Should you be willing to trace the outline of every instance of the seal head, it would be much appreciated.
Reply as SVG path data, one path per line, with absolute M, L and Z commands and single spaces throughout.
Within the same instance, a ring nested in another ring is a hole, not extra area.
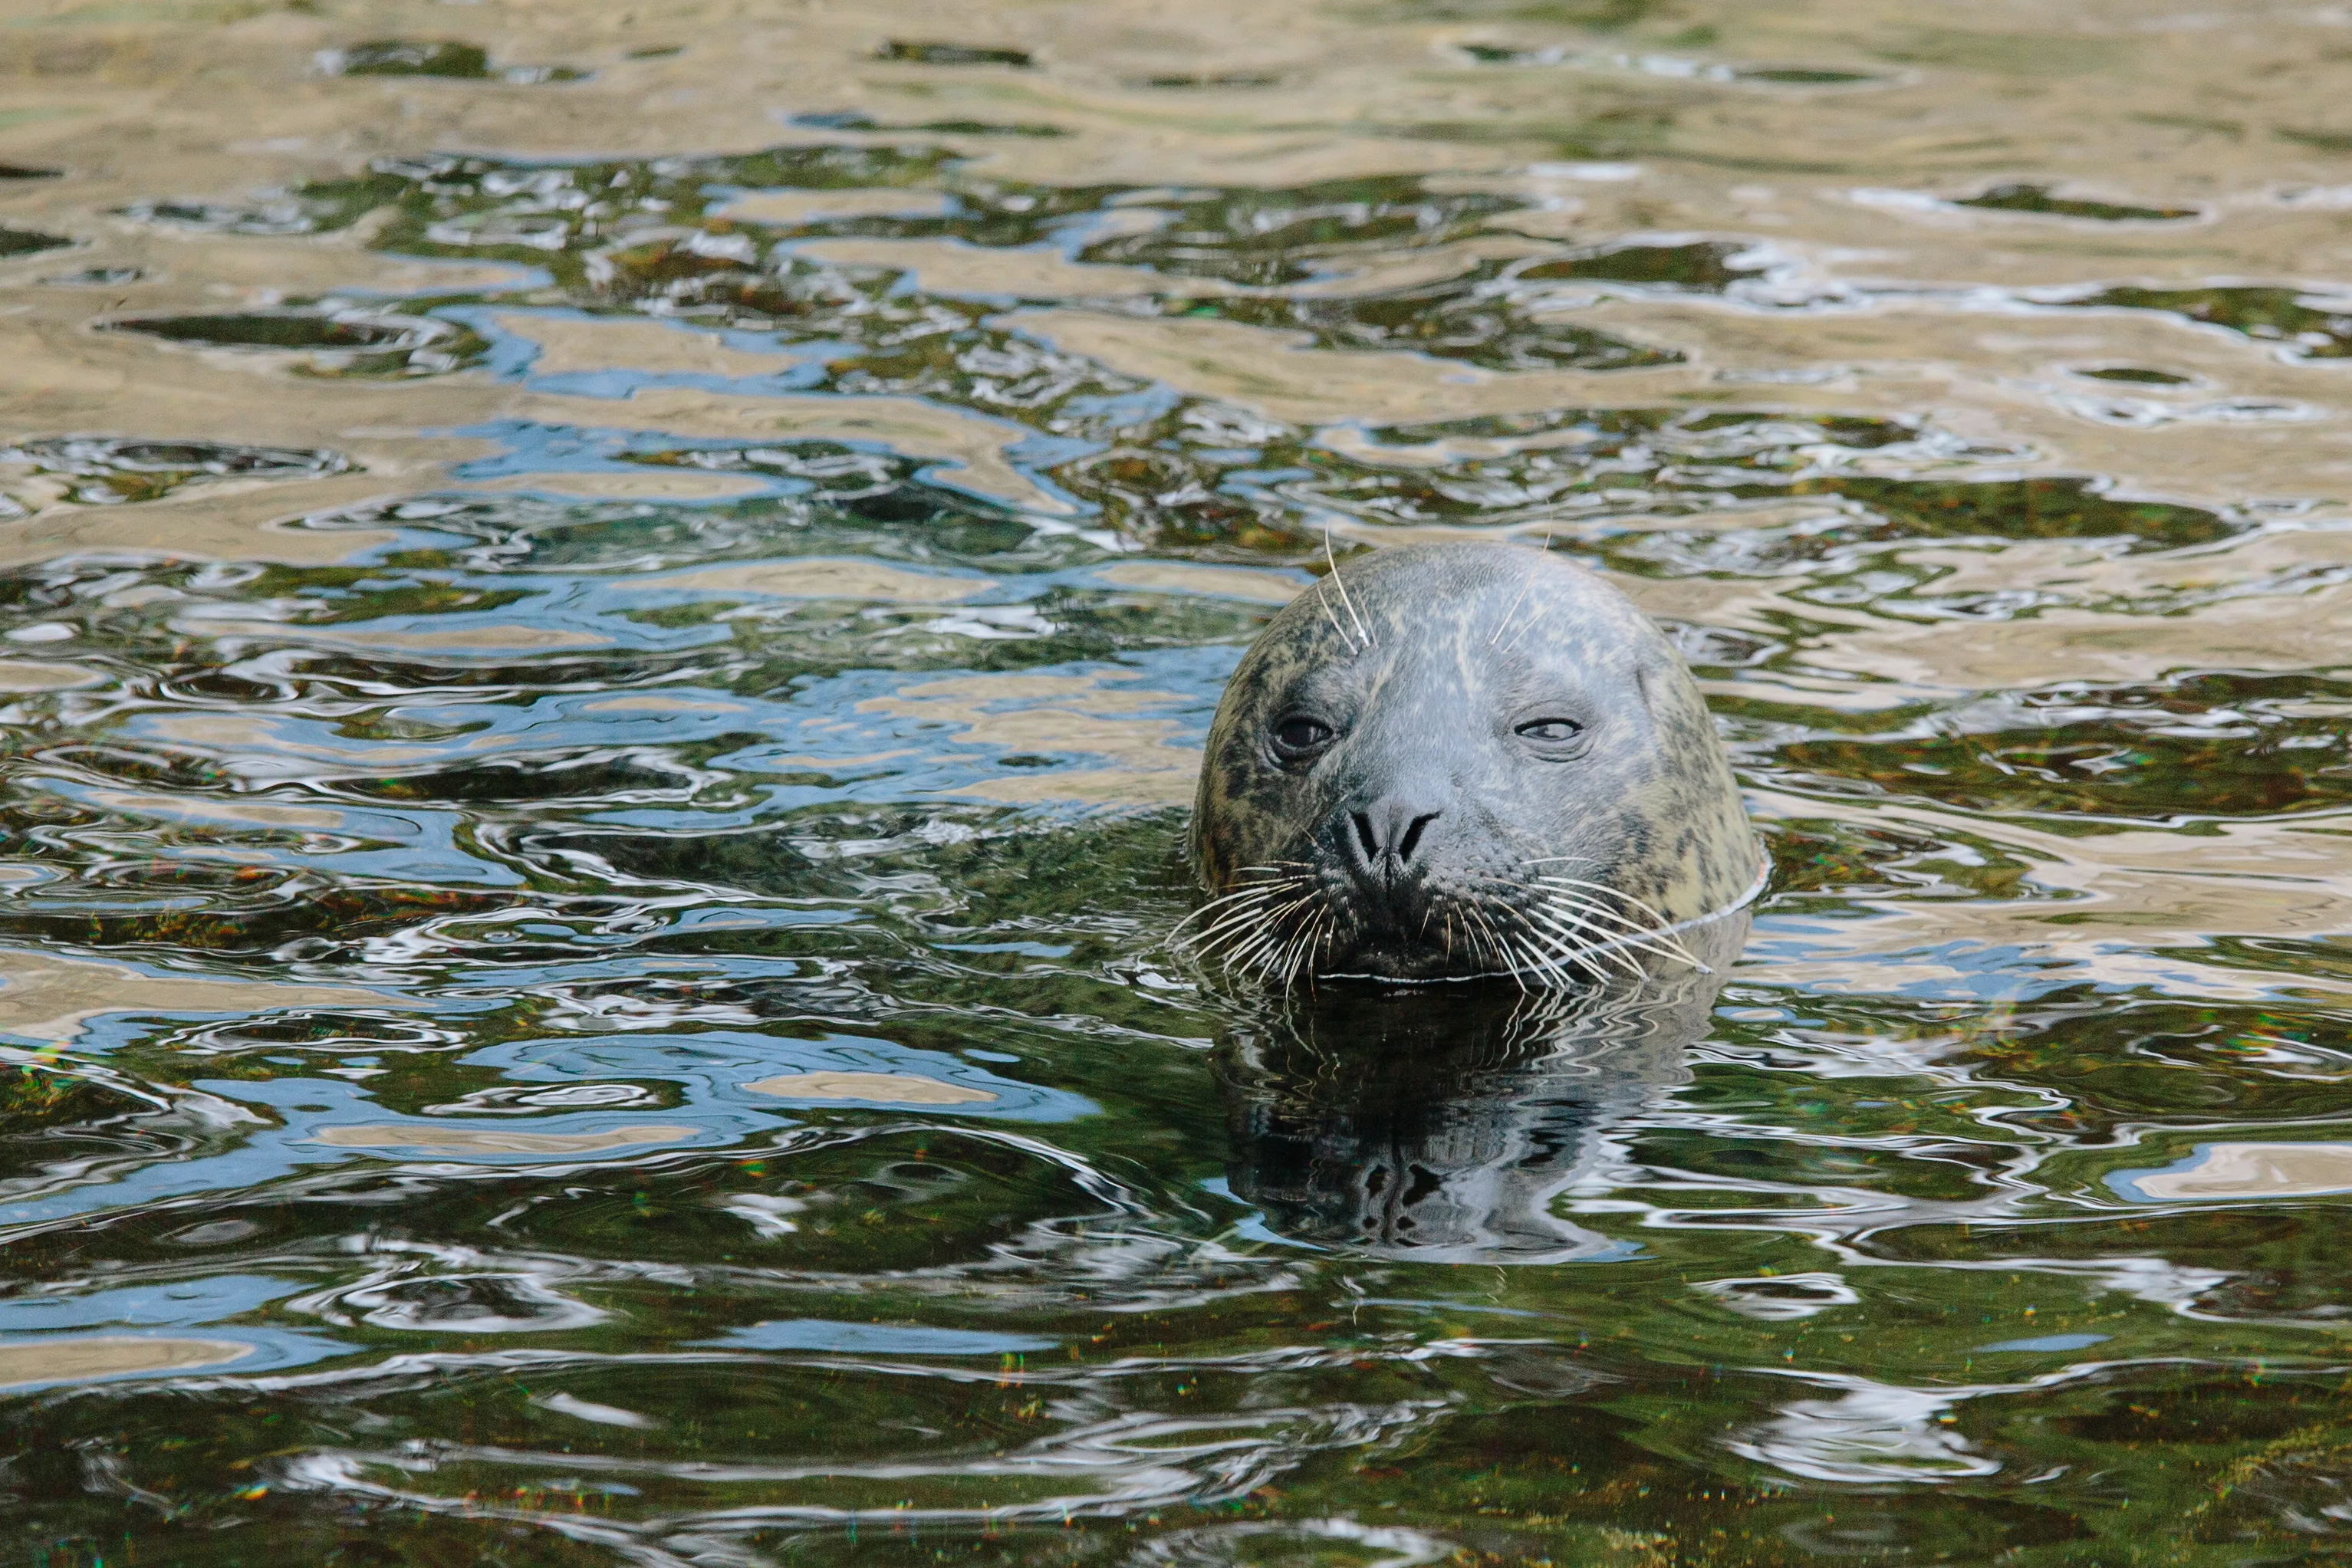
M 1196 952 L 1281 984 L 1313 975 L 1424 980 L 1508 974 L 1525 984 L 1576 982 L 1630 967 L 1630 952 L 1672 952 L 1675 927 L 1741 904 L 1757 884 L 1760 854 L 1711 717 L 1685 664 L 1659 629 L 1593 572 L 1528 547 L 1469 542 L 1391 548 L 1337 569 L 1280 612 L 1245 655 L 1223 697 L 1209 738 L 1190 839 L 1193 866 L 1214 897 L 1190 925 Z

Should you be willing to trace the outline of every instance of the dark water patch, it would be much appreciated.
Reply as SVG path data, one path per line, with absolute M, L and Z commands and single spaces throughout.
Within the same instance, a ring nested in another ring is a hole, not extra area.
M 487 346 L 458 323 L 423 317 L 369 316 L 293 310 L 116 319 L 100 324 L 102 330 L 131 332 L 197 347 L 308 354 L 307 370 L 315 374 L 411 376 L 446 373 L 478 358 Z
M 387 39 L 359 43 L 341 49 L 323 52 L 319 57 L 320 68 L 327 75 L 356 77 L 433 77 L 459 79 L 484 79 L 490 76 L 488 53 L 479 46 L 460 41 Z
M 2024 729 L 1967 732 L 1894 739 L 1801 742 L 1780 750 L 1779 763 L 1799 774 L 1868 782 L 1889 794 L 1990 813 L 2050 812 L 2170 821 L 2194 817 L 2262 815 L 2336 809 L 2352 802 L 2352 755 L 2347 755 L 2339 718 L 2292 718 L 2228 714 L 2222 717 L 2141 707 Z M 2051 705 L 2063 714 L 2105 706 L 2070 697 Z
M 946 43 L 890 40 L 877 51 L 877 59 L 942 66 L 976 66 L 995 65 L 1026 68 L 1034 64 L 1034 57 L 1028 52 L 1015 49 Z
M 1073 133 L 1064 128 L 1048 124 L 1011 122 L 992 122 L 966 120 L 944 120 L 912 123 L 903 126 L 881 127 L 886 130 L 904 130 L 964 136 L 1011 136 L 1034 138 L 1066 137 Z
M 364 943 L 436 916 L 493 915 L 508 905 L 502 898 L 410 888 L 359 886 L 315 891 L 285 872 L 265 872 L 221 885 L 203 883 L 205 869 L 159 862 L 118 867 L 109 881 L 57 890 L 48 899 L 19 899 L 0 919 L 0 934 L 26 944 L 65 943 L 92 953 L 134 956 L 160 942 L 203 949 L 231 964 L 240 959 L 268 967 L 271 955 L 296 944 L 315 959 L 355 958 Z
M 269 195 L 249 204 L 192 199 L 140 201 L 114 210 L 117 215 L 165 227 L 200 232 L 255 235 L 299 235 L 340 229 L 402 193 L 402 183 L 390 177 L 362 177 L 357 179 L 318 183 L 303 186 L 297 193 Z
M 1128 210 L 1157 213 L 1162 221 L 1146 232 L 1094 242 L 1080 249 L 1079 259 L 1097 264 L 1138 266 L 1180 277 L 1212 277 L 1258 287 L 1304 280 L 1356 251 L 1417 248 L 1449 243 L 1478 231 L 1487 218 L 1523 205 L 1516 199 L 1486 193 L 1433 193 L 1418 178 L 1376 177 L 1289 188 L 1175 193 L 1167 204 Z
M 1247 90 L 1281 85 L 1285 78 L 1276 75 L 1250 73 L 1216 73 L 1201 75 L 1186 74 L 1156 75 L 1140 78 L 1131 84 L 1160 90 Z
M 2200 508 L 2157 501 L 2132 501 L 2112 498 L 2100 480 L 2065 476 L 1987 481 L 1939 481 L 1840 476 L 1815 480 L 1801 479 L 1790 487 L 1792 494 L 1835 493 L 1862 504 L 1888 528 L 1911 537 L 1984 537 L 2014 539 L 2117 538 L 2132 540 L 2137 549 L 2158 549 L 2215 542 L 2243 531 L 2250 524 Z
M 1061 137 L 1071 133 L 1059 126 L 1043 124 L 990 122 L 968 120 L 949 120 L 912 122 L 883 123 L 860 111 L 828 111 L 792 115 L 791 124 L 813 129 L 885 132 L 914 131 L 961 135 L 989 136 Z
M 1384 0 L 1364 7 L 1360 13 L 1366 20 L 1402 22 L 1515 22 L 1559 25 L 1612 30 L 1630 26 L 1669 12 L 1665 0 Z
M 499 73 L 500 79 L 517 85 L 562 84 L 586 81 L 593 78 L 594 72 L 564 66 L 538 65 L 534 66 L 512 66 L 502 68 Z
M 75 242 L 68 237 L 0 225 L 0 258 L 26 256 L 69 246 Z
M 1972 1042 L 1971 1054 L 2006 1080 L 2052 1092 L 2067 1104 L 2067 1131 L 2095 1144 L 2132 1130 L 2179 1129 L 2137 1148 L 2104 1151 L 2097 1166 L 2168 1165 L 2168 1145 L 2183 1134 L 2209 1142 L 2216 1116 L 2240 1122 L 2287 1117 L 2306 1123 L 2311 1142 L 2330 1142 L 2352 1106 L 2343 1078 L 2347 1061 L 2340 1009 L 2295 1017 L 2255 1004 L 2192 1003 L 2153 997 L 2117 998 L 2077 993 L 2045 998 L 2006 1023 L 1999 1037 Z M 2218 1262 L 2228 1244 L 2209 1231 L 2197 1247 Z M 2242 1213 L 2220 1223 L 2258 1228 L 2261 1216 Z M 2092 1168 L 2077 1155 L 2068 1176 Z M 2214 1222 L 2189 1218 L 2183 1229 L 2210 1227 Z M 2019 1120 L 2026 1128 L 2049 1120 L 2027 1114 Z
M 584 252 L 693 225 L 705 210 L 722 204 L 736 189 L 852 189 L 933 185 L 954 160 L 936 149 L 822 145 L 779 148 L 744 154 L 614 162 L 530 162 L 451 156 L 382 161 L 361 179 L 302 185 L 290 198 L 315 229 L 337 228 L 380 206 L 394 208 L 374 244 L 403 254 L 489 256 L 549 267 L 562 286 L 578 287 L 585 266 Z
M 89 267 L 74 273 L 57 275 L 39 279 L 47 286 L 111 287 L 150 280 L 152 275 L 135 267 Z
M 1454 45 L 1458 52 L 1477 64 L 1524 66 L 1558 64 L 1566 57 L 1566 51 L 1557 47 L 1537 48 L 1520 48 L 1496 45 L 1470 42 Z
M 1680 352 L 1635 345 L 1600 330 L 1559 319 L 1533 319 L 1508 283 L 1475 277 L 1372 296 L 1329 298 L 1225 297 L 1166 302 L 1165 313 L 1308 332 L 1318 349 L 1410 350 L 1497 370 L 1641 368 L 1683 361 Z
M 1512 448 L 1393 467 L 1354 463 L 1318 451 L 1304 455 L 1308 472 L 1276 481 L 1275 493 L 1302 504 L 1311 499 L 1370 520 L 1409 524 L 1554 521 L 1563 526 L 1623 507 L 1635 483 L 1645 512 L 1692 515 L 1776 498 L 1829 496 L 1852 504 L 1843 514 L 1775 533 L 1750 532 L 1722 541 L 1726 549 L 1775 551 L 1748 561 L 1745 570 L 1773 570 L 1769 561 L 1821 560 L 1856 544 L 1932 538 L 2111 538 L 2130 540 L 2136 549 L 2165 549 L 2229 538 L 2252 526 L 2242 518 L 2170 503 L 2116 499 L 2104 481 L 2074 476 L 1982 481 L 1881 477 L 1847 472 L 1853 453 L 1898 458 L 1908 446 L 1925 466 L 1950 457 L 1955 448 L 1937 432 L 1898 421 L 1629 409 L 1483 416 L 1367 431 L 1376 444 L 1410 447 L 1456 439 L 1505 442 Z
M 0 1064 L 0 1198 L 16 1198 L 80 1176 L 88 1180 L 109 1163 L 171 1156 L 185 1145 L 185 1136 L 173 1138 L 165 1102 L 52 1066 L 15 1062 Z
M 2185 206 L 2154 207 L 2056 196 L 2050 186 L 2028 183 L 1996 184 L 1976 196 L 1955 200 L 1954 206 L 2087 219 L 2105 222 L 2175 221 L 2202 216 L 2202 209 Z
M 0 180 L 38 180 L 62 178 L 63 171 L 58 169 L 4 163 L 0 163 Z
M 412 497 L 313 515 L 300 526 L 327 530 L 406 529 L 422 536 L 415 563 L 427 569 L 461 563 L 486 579 L 545 571 L 651 572 L 680 567 L 803 553 L 869 557 L 887 562 L 941 563 L 987 570 L 1049 570 L 1093 558 L 1097 549 L 1064 536 L 1043 535 L 1015 517 L 961 491 L 925 483 L 918 462 L 820 442 L 633 450 L 615 443 L 620 460 L 653 467 L 771 475 L 793 481 L 786 494 L 684 509 L 625 501 L 558 501 L 522 495 Z M 379 580 L 358 570 L 306 581 Z
M 331 451 L 263 447 L 205 442 L 179 442 L 79 434 L 22 443 L 0 451 L 0 461 L 28 464 L 42 472 L 71 476 L 76 481 L 66 498 L 89 505 L 153 500 L 195 480 L 216 476 L 261 477 L 315 477 L 342 472 L 350 466 L 349 458 Z
M 1703 241 L 1676 245 L 1640 245 L 1613 246 L 1580 256 L 1521 267 L 1517 276 L 1528 281 L 1589 280 L 1666 287 L 1700 292 L 1720 292 L 1765 270 L 1765 263 L 1752 258 L 1752 246 L 1731 242 Z
M 2279 127 L 2273 129 L 2273 134 L 2280 139 L 2323 152 L 2335 153 L 2352 152 L 2352 133 L 2335 131 Z
M 1866 72 L 1822 68 L 1745 66 L 1735 68 L 1732 73 L 1735 79 L 1792 87 L 1844 86 L 1883 82 L 1889 78 L 1882 75 Z
M 2330 359 L 2352 356 L 2352 303 L 2284 287 L 2245 286 L 2215 286 L 2191 289 L 2156 289 L 2123 286 L 2064 302 L 2069 305 L 2159 311 L 2228 329 L 2256 340 L 2278 343 L 2296 359 Z
M 2106 366 L 2073 370 L 2071 373 L 2095 380 L 2147 385 L 2185 385 L 2193 383 L 2193 377 L 2147 367 L 2126 366 Z

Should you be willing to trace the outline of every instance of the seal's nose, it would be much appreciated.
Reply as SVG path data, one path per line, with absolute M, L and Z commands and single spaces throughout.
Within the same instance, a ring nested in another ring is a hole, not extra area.
M 1350 814 L 1352 849 L 1357 852 L 1359 872 L 1387 883 L 1398 883 L 1419 869 L 1414 862 L 1427 827 L 1443 814 L 1408 799 L 1391 795 Z

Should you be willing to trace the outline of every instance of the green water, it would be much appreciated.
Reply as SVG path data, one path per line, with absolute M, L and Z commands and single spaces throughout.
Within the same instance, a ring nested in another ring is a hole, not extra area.
M 1319 1568 L 1866 1562 L 2239 1565 L 2335 1561 L 2352 1540 L 2345 1196 L 2352 1193 L 2352 620 L 2339 22 L 2282 11 L 1952 17 L 1855 3 L 1763 18 L 1633 5 L 940 14 L 316 5 L 19 15 L 0 115 L 0 1562 L 52 1564 L 1095 1563 Z M 1519 538 L 1604 569 L 1669 627 L 1714 702 L 1773 864 L 1738 962 L 1594 998 L 1250 998 L 1187 968 L 1164 940 L 1195 904 L 1181 855 L 1196 747 L 1241 649 L 1333 553 L 1458 532 Z

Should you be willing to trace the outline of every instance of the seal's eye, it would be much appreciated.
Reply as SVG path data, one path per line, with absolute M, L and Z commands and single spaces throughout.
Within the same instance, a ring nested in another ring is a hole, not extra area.
M 1540 718 L 1517 726 L 1514 733 L 1523 737 L 1547 747 L 1557 747 L 1570 743 L 1582 734 L 1584 727 L 1573 719 L 1554 716 Z
M 1283 718 L 1273 727 L 1274 747 L 1277 754 L 1286 760 L 1298 760 L 1314 755 L 1328 747 L 1334 737 L 1334 732 L 1328 725 L 1309 716 L 1296 715 Z

